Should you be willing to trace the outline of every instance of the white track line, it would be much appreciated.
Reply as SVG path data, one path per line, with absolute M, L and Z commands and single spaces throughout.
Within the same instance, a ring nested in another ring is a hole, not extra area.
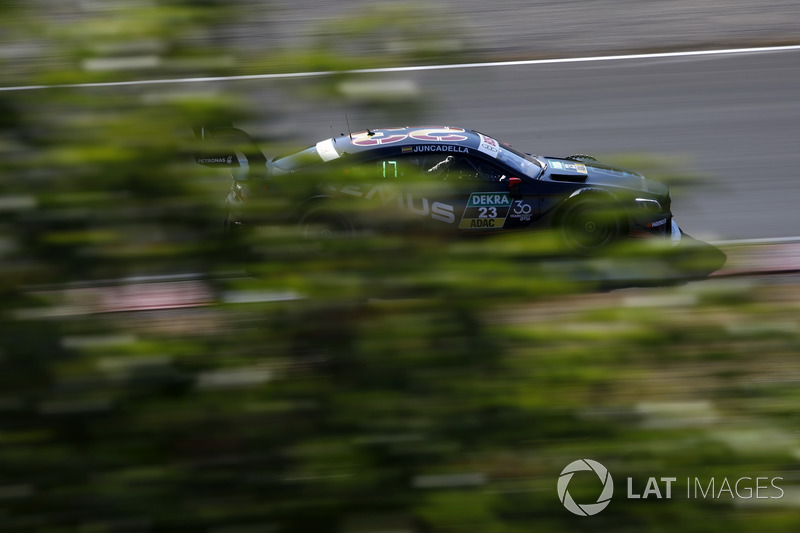
M 186 83 L 278 79 L 320 77 L 335 74 L 367 74 L 413 72 L 421 71 L 539 65 L 569 63 L 575 63 L 670 58 L 775 52 L 794 51 L 800 50 L 800 45 L 743 48 L 638 54 L 585 57 L 474 63 L 433 65 L 347 70 L 348 71 L 325 71 L 208 77 L 202 77 L 91 83 L 0 87 L 0 92 L 40 90 L 55 88 L 87 88 Z
M 730 240 L 714 241 L 710 243 L 716 246 L 727 246 L 750 245 L 788 244 L 800 243 L 800 236 L 795 236 L 793 237 L 786 237 L 766 238 L 750 239 Z

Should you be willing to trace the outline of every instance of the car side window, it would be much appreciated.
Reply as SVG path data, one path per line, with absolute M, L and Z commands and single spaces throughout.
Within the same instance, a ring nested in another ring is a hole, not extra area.
M 356 162 L 340 162 L 344 175 L 349 175 L 359 179 L 364 179 L 371 182 L 389 181 L 412 177 L 420 174 L 420 163 L 417 157 L 410 157 L 404 154 L 400 154 L 377 159 L 369 159 Z
M 416 177 L 422 176 L 444 181 L 459 182 L 501 182 L 506 176 L 502 170 L 480 159 L 461 154 L 456 154 L 444 152 L 436 152 L 425 154 L 399 154 L 374 160 L 365 167 L 369 176 L 378 180 L 391 180 Z
M 415 176 L 420 173 L 420 163 L 419 158 L 408 155 L 397 155 L 375 160 L 371 165 L 370 174 L 379 180 L 393 180 L 406 178 Z
M 502 171 L 491 165 L 477 159 L 461 155 L 428 155 L 423 165 L 424 171 L 445 181 L 466 181 L 489 182 L 499 182 L 505 176 Z

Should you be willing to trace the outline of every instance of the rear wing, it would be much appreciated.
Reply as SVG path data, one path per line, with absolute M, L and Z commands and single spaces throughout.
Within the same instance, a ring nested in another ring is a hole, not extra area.
M 253 167 L 265 167 L 267 159 L 259 147 L 249 134 L 228 124 L 223 125 L 203 126 L 193 127 L 194 135 L 200 142 L 200 149 L 194 154 L 196 163 L 213 168 L 244 168 L 244 175 Z

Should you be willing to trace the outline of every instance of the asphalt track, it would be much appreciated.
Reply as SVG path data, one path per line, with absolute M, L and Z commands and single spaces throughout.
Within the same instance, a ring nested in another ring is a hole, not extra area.
M 544 155 L 592 154 L 599 157 L 634 153 L 673 163 L 684 174 L 692 177 L 689 186 L 673 186 L 673 211 L 683 230 L 705 240 L 774 239 L 800 235 L 800 179 L 798 169 L 800 165 L 800 50 L 785 50 L 717 55 L 652 57 L 582 62 L 516 64 L 434 70 L 352 74 L 345 83 L 352 99 L 299 100 L 294 97 L 316 82 L 309 78 L 223 82 L 218 91 L 244 86 L 255 96 L 261 109 L 282 109 L 267 131 L 251 124 L 261 136 L 281 136 L 309 143 L 345 130 L 345 112 L 354 130 L 418 122 L 458 125 L 481 130 L 526 151 Z M 389 110 L 371 103 L 370 93 L 398 91 L 405 101 Z
M 333 79 L 322 73 L 252 76 L 241 79 L 198 79 L 137 81 L 121 85 L 147 85 L 157 91 L 191 84 L 235 97 L 244 92 L 251 96 L 255 110 L 253 122 L 241 125 L 259 137 L 310 144 L 346 128 L 345 115 L 354 130 L 423 122 L 465 126 L 483 131 L 524 150 L 543 155 L 593 154 L 601 159 L 620 154 L 636 154 L 658 162 L 668 161 L 681 175 L 691 177 L 688 185 L 673 186 L 673 212 L 684 231 L 704 240 L 772 240 L 800 236 L 798 153 L 800 146 L 800 49 L 791 47 L 710 53 L 706 51 L 611 57 L 593 57 L 396 69 L 340 74 L 333 86 L 341 95 L 309 97 L 321 83 Z M 119 83 L 85 90 L 116 91 Z M 394 105 L 378 105 L 387 99 L 400 98 Z M 0 90 L 45 89 L 5 87 Z

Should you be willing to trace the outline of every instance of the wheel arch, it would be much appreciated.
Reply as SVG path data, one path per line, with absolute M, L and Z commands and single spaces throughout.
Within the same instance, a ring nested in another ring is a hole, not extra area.
M 630 221 L 626 210 L 620 198 L 608 190 L 601 188 L 588 186 L 579 188 L 574 191 L 554 209 L 553 221 L 556 225 L 562 222 L 564 216 L 575 203 L 592 200 L 600 200 L 611 201 L 615 205 L 619 207 L 621 213 L 625 213 L 625 223 L 629 225 Z
M 572 192 L 557 208 L 552 220 L 552 227 L 562 235 L 568 248 L 582 255 L 591 255 L 600 251 L 615 242 L 626 237 L 630 229 L 630 216 L 621 199 L 611 192 L 601 188 L 593 187 L 583 187 Z M 603 243 L 582 245 L 577 244 L 576 240 L 571 237 L 574 233 L 569 226 L 569 217 L 576 213 L 581 213 L 581 208 L 600 203 L 611 210 L 614 216 L 615 228 L 610 239 L 605 239 Z
M 320 211 L 324 209 L 324 205 L 327 201 L 332 199 L 331 195 L 320 194 L 305 199 L 294 207 L 295 219 L 299 222 L 303 220 L 306 216 L 312 212 Z
M 321 194 L 307 199 L 302 202 L 296 207 L 295 216 L 296 223 L 301 227 L 316 219 L 321 220 L 327 219 L 335 221 L 347 227 L 347 231 L 351 233 L 356 232 L 360 227 L 356 220 L 347 213 L 328 205 L 328 201 L 333 199 L 333 196 Z

